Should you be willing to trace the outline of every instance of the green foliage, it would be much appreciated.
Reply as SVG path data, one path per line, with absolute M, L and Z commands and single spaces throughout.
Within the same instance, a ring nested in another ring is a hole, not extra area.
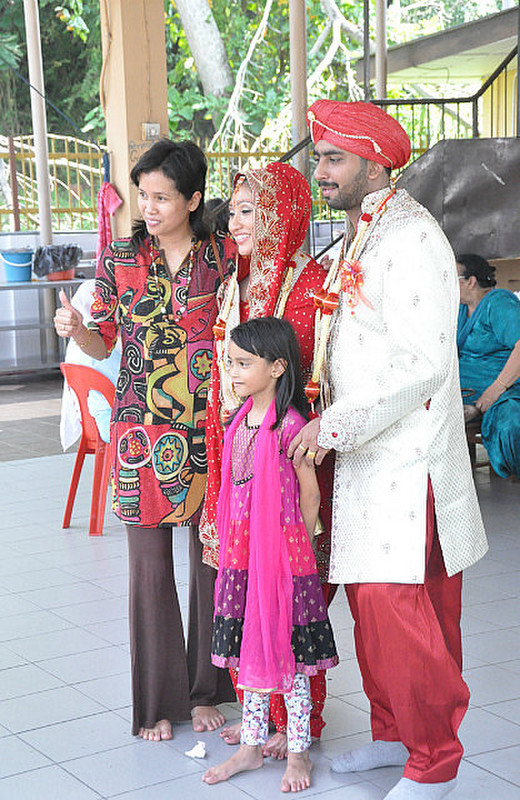
M 97 103 L 97 93 L 101 61 L 99 6 L 97 0 L 72 0 L 56 7 L 56 0 L 39 0 L 40 27 L 46 96 L 81 129 L 85 117 Z M 0 75 L 0 96 L 3 112 L 0 121 L 0 134 L 14 135 L 32 132 L 29 88 L 23 80 L 8 70 L 1 70 Z M 11 50 L 16 60 L 12 65 L 28 80 L 24 10 L 22 0 L 4 0 L 5 6 L 0 17 L 0 42 L 7 34 L 16 46 Z M 78 134 L 78 130 L 48 105 L 48 126 L 49 132 Z M 6 55 L 0 43 L 0 56 Z M 83 23 L 73 15 L 82 16 Z M 66 12 L 65 19 L 59 17 Z
M 21 58 L 22 51 L 17 38 L 16 35 L 3 32 L 0 32 L 0 72 L 8 69 L 11 67 L 17 67 Z
M 174 83 L 168 86 L 168 112 L 171 133 L 186 131 L 188 124 L 192 127 L 191 133 L 197 136 L 196 124 L 209 131 L 212 127 L 212 119 L 214 114 L 219 115 L 223 113 L 227 104 L 227 98 L 221 97 L 204 96 L 201 89 L 198 85 L 192 86 L 181 92 Z
M 84 18 L 84 7 L 83 0 L 69 0 L 68 6 L 57 6 L 55 10 L 59 19 L 66 24 L 67 29 L 84 42 L 86 42 L 90 31 L 88 26 Z
M 86 113 L 82 127 L 82 131 L 93 139 L 97 139 L 101 142 L 103 142 L 105 138 L 105 121 L 101 106 L 99 103 L 97 106 L 96 106 Z
M 273 6 L 266 32 L 249 65 L 245 89 L 241 102 L 241 110 L 251 136 L 256 137 L 264 127 L 266 119 L 275 116 L 288 101 L 290 92 L 289 73 L 289 0 L 278 0 Z M 222 116 L 227 104 L 223 99 L 204 96 L 174 1 L 165 0 L 167 26 L 166 30 L 168 75 L 170 102 L 170 130 L 173 135 L 181 130 L 202 138 L 210 137 L 214 131 L 214 123 Z M 232 72 L 236 73 L 246 55 L 248 48 L 261 20 L 265 4 L 250 0 L 238 0 L 232 3 L 227 0 L 210 0 L 211 10 L 223 39 Z M 307 0 L 306 6 L 308 18 L 307 33 L 309 50 L 326 23 L 318 0 Z
M 97 137 L 103 137 L 104 123 L 98 101 L 98 82 L 102 64 L 99 1 L 97 0 L 39 0 L 46 95 L 80 127 Z M 171 134 L 207 138 L 212 135 L 227 106 L 227 99 L 204 95 L 174 0 L 164 0 L 165 11 L 170 129 Z M 256 138 L 269 118 L 274 118 L 289 101 L 289 0 L 275 0 L 266 32 L 249 65 L 239 111 L 251 136 Z M 7 68 L 16 67 L 27 78 L 24 14 L 22 0 L 4 0 L 0 19 L 0 100 L 3 111 L 0 123 L 0 134 L 31 132 L 29 88 Z M 397 44 L 496 12 L 501 9 L 501 0 L 394 0 L 388 10 L 388 44 Z M 262 17 L 265 3 L 256 0 L 208 0 L 225 45 L 232 72 L 236 74 Z M 348 53 L 340 51 L 321 76 L 314 93 L 347 99 L 349 90 L 346 67 L 347 55 L 354 61 L 362 54 L 360 46 L 343 37 Z M 331 43 L 330 30 L 317 52 L 311 50 L 328 23 L 319 0 L 306 0 L 308 67 L 309 75 L 319 65 Z M 336 0 L 338 7 L 347 19 L 361 30 L 363 23 L 363 0 Z M 75 130 L 49 108 L 49 131 L 67 133 Z M 372 25 L 375 18 L 375 0 L 370 0 Z
M 166 33 L 166 51 L 168 78 L 168 110 L 171 135 L 177 135 L 181 132 L 186 135 L 204 137 L 210 135 L 213 127 L 211 119 L 210 100 L 215 98 L 205 98 L 179 16 L 172 3 L 166 0 L 165 5 Z

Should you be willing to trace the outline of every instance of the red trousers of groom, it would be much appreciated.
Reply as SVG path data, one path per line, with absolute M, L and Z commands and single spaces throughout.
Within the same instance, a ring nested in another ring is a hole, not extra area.
M 461 675 L 462 655 L 460 626 L 462 573 L 447 577 L 436 528 L 433 493 L 428 482 L 426 562 L 425 584 L 353 584 L 345 586 L 355 625 L 354 629 L 356 649 L 365 691 L 370 701 L 373 740 L 400 741 L 409 749 L 410 755 L 404 770 L 404 776 L 418 782 L 434 783 L 448 781 L 456 776 L 463 751 L 457 732 L 469 702 L 469 691 Z

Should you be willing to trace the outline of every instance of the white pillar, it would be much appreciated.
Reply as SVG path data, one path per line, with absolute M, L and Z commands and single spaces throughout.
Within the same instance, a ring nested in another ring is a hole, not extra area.
M 386 21 L 386 0 L 376 0 L 376 33 L 375 58 L 376 99 L 385 99 L 387 94 L 387 44 Z M 365 54 L 365 58 L 369 57 Z
M 46 113 L 44 97 L 44 87 L 38 4 L 37 0 L 24 0 L 24 7 L 27 47 L 29 80 L 31 84 L 30 95 L 36 166 L 36 172 L 40 228 L 40 245 L 52 244 L 51 200 L 48 164 L 48 151 Z
M 24 11 L 26 32 L 29 80 L 31 85 L 30 94 L 36 168 L 36 173 L 40 230 L 40 245 L 52 245 L 52 235 L 51 197 L 49 176 L 47 130 L 42 56 L 38 4 L 37 0 L 24 0 Z M 41 355 L 43 363 L 54 363 L 59 360 L 59 340 L 52 327 L 42 329 L 40 336 Z M 54 315 L 56 307 L 54 290 L 43 290 L 39 298 L 41 320 L 50 324 Z
M 308 130 L 306 122 L 307 98 L 307 88 L 306 84 L 307 74 L 306 39 L 306 17 L 305 0 L 289 0 L 290 42 L 290 71 L 291 93 L 292 129 L 292 146 L 296 145 L 308 136 Z M 294 166 L 309 180 L 309 157 L 308 148 L 304 148 L 293 159 Z

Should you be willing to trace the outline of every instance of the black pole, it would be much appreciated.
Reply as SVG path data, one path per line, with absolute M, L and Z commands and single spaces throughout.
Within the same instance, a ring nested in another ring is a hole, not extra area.
M 370 11 L 369 0 L 364 0 L 364 17 L 363 38 L 364 58 L 363 62 L 364 66 L 364 98 L 367 103 L 370 99 Z
M 478 105 L 478 98 L 474 97 L 472 100 L 472 134 L 473 138 L 479 138 L 480 134 L 479 131 L 478 110 L 479 112 Z

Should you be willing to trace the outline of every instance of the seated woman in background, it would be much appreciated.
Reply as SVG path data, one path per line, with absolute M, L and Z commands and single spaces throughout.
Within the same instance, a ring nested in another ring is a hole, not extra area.
M 486 449 L 493 469 L 501 477 L 520 476 L 520 300 L 510 291 L 496 288 L 495 269 L 482 257 L 472 254 L 463 254 L 456 257 L 460 284 L 460 302 L 457 336 L 460 377 L 466 421 L 482 415 L 481 430 L 482 442 Z

